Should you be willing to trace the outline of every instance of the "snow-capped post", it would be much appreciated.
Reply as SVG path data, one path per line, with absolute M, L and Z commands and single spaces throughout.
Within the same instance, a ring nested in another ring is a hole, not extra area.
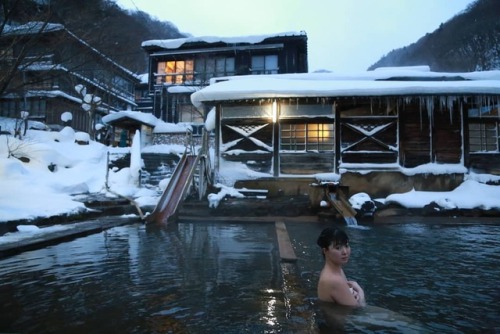
M 130 173 L 133 184 L 140 186 L 140 181 L 140 174 L 142 167 L 141 148 L 140 133 L 137 129 L 133 138 L 131 149 L 130 168 Z
M 18 137 L 19 139 L 23 139 L 21 138 L 26 135 L 28 124 L 28 122 L 29 112 L 25 111 L 21 111 L 20 114 L 20 118 L 18 121 L 16 118 L 16 122 L 14 132 L 15 132 L 14 137 Z M 23 125 L 24 123 L 24 131 L 22 136 L 21 134 L 21 129 Z
M 64 126 L 71 126 L 72 118 L 72 113 L 68 111 L 61 113 L 61 121 L 62 121 Z
M 95 113 L 97 108 L 102 102 L 101 98 L 93 94 L 87 94 L 86 86 L 80 85 L 75 86 L 75 90 L 80 96 L 82 100 L 82 106 L 81 104 L 82 109 L 88 113 L 89 117 L 89 134 L 91 139 L 95 140 Z

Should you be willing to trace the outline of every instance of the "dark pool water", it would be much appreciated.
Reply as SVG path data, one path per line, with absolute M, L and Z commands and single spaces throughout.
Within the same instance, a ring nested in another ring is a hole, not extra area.
M 213 224 L 197 223 L 174 225 L 168 228 L 146 228 L 142 225 L 125 226 L 40 250 L 25 253 L 0 261 L 0 332 L 39 333 L 227 333 L 280 332 L 286 329 L 283 295 L 274 224 Z
M 347 276 L 358 281 L 365 291 L 368 304 L 408 318 L 420 324 L 420 330 L 432 333 L 500 333 L 500 225 L 496 224 L 481 225 L 481 220 L 456 220 L 456 225 L 453 218 L 435 218 L 431 220 L 418 218 L 406 218 L 401 223 L 381 226 L 373 226 L 368 229 L 346 228 L 351 240 L 351 259 L 345 270 Z M 298 262 L 308 296 L 315 295 L 317 279 L 323 263 L 323 259 L 315 241 L 325 224 L 313 224 L 306 230 L 301 225 L 288 223 L 287 227 L 299 258 Z M 346 331 L 354 333 L 371 332 L 370 328 L 377 328 L 376 323 L 366 325 L 364 331 L 355 323 L 363 317 L 359 312 L 346 322 Z M 405 326 L 404 320 L 400 325 Z
M 287 223 L 287 228 L 299 259 L 297 265 L 298 282 L 284 281 L 284 266 L 280 264 L 274 224 L 237 224 L 214 222 L 181 223 L 164 228 L 147 228 L 141 224 L 118 227 L 98 234 L 0 260 L 0 333 L 312 333 L 333 331 L 315 300 L 316 279 L 323 261 L 314 240 L 327 223 Z M 430 333 L 495 333 L 500 327 L 498 274 L 500 225 L 447 225 L 409 221 L 405 224 L 372 227 L 368 229 L 348 228 L 353 250 L 352 258 L 345 270 L 348 276 L 359 281 L 365 290 L 371 310 L 349 314 L 343 330 L 353 333 L 369 333 L 381 328 L 378 312 L 406 317 Z M 400 322 L 399 332 L 408 323 Z M 302 303 L 294 308 L 290 303 Z

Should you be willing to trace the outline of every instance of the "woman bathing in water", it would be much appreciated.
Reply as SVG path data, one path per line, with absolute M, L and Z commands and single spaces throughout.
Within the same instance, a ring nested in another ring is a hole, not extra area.
M 348 262 L 351 251 L 347 234 L 343 230 L 336 228 L 325 228 L 318 238 L 317 243 L 321 248 L 325 262 L 319 278 L 317 292 L 319 301 L 318 305 L 325 321 L 318 324 L 321 333 L 344 333 L 348 327 L 355 333 L 364 328 L 366 333 L 386 329 L 392 333 L 428 333 L 429 331 L 416 321 L 390 310 L 374 306 L 366 306 L 364 291 L 357 282 L 347 280 L 342 267 Z
M 364 291 L 357 282 L 347 280 L 342 267 L 348 262 L 351 251 L 347 234 L 341 229 L 329 227 L 323 230 L 318 238 L 317 243 L 321 248 L 325 263 L 320 275 L 317 289 L 318 299 L 325 302 L 332 302 L 340 305 L 356 307 L 366 305 Z

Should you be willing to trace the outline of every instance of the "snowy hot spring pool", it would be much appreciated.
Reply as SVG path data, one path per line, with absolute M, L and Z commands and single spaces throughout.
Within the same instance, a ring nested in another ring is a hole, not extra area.
M 237 224 L 214 222 L 196 222 L 149 228 L 139 224 L 117 227 L 104 232 L 39 250 L 27 252 L 0 260 L 0 332 L 43 333 L 273 333 L 331 332 L 333 326 L 315 298 L 316 278 L 324 262 L 315 243 L 318 234 L 328 223 L 286 223 L 297 256 L 298 294 L 303 299 L 302 312 L 290 313 L 289 298 L 284 292 L 283 268 L 280 263 L 274 224 Z M 393 315 L 399 331 L 414 320 L 420 330 L 443 333 L 495 333 L 500 327 L 498 276 L 500 225 L 488 224 L 482 225 L 480 220 L 471 224 L 450 224 L 447 218 L 447 224 L 412 221 L 367 228 L 345 228 L 351 238 L 352 257 L 345 270 L 348 277 L 358 280 L 365 290 L 369 308 L 344 315 L 342 325 L 347 333 L 372 332 L 385 325 L 377 317 L 380 313 Z

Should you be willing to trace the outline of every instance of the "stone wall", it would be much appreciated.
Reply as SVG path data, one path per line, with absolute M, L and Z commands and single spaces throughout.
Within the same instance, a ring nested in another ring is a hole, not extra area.
M 414 189 L 418 191 L 450 191 L 456 188 L 464 181 L 464 174 L 443 174 L 439 175 L 427 174 L 418 174 L 409 176 L 398 172 L 386 172 L 372 172 L 364 174 L 347 172 L 341 175 L 341 184 L 348 187 L 350 195 L 362 192 L 366 193 L 372 198 L 384 198 L 391 194 L 398 193 L 405 193 Z
M 380 198 L 384 198 L 391 194 L 408 192 L 414 189 L 418 191 L 450 191 L 456 188 L 464 181 L 464 174 L 444 174 L 440 175 L 426 174 L 419 174 L 410 176 L 397 172 L 385 172 L 372 172 L 364 174 L 358 173 L 346 173 L 342 174 L 339 184 L 343 190 L 346 199 L 353 195 L 361 192 L 366 193 L 373 199 Z M 312 207 L 319 207 L 321 202 L 324 198 L 324 188 L 319 186 L 315 178 L 304 178 L 265 178 L 254 180 L 242 180 L 235 182 L 235 188 L 260 189 L 268 190 L 268 197 L 293 196 L 309 196 Z

